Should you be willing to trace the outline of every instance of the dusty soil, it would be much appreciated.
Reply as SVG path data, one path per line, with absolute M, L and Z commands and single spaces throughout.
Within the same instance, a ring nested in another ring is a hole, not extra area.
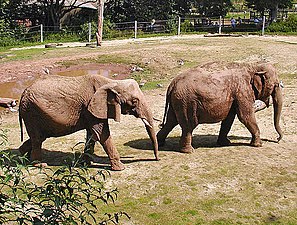
M 118 203 L 114 206 L 115 210 L 128 212 L 132 217 L 128 224 L 266 224 L 272 223 L 289 224 L 297 224 L 297 121 L 296 117 L 297 107 L 297 37 L 273 37 L 207 38 L 195 35 L 175 38 L 152 39 L 144 41 L 109 42 L 100 49 L 67 49 L 67 52 L 56 54 L 45 53 L 44 57 L 27 60 L 0 62 L 0 82 L 22 79 L 39 74 L 46 74 L 43 69 L 53 70 L 60 66 L 60 62 L 90 58 L 99 58 L 105 56 L 126 57 L 130 59 L 132 64 L 144 65 L 144 69 L 151 71 L 143 78 L 161 80 L 163 87 L 144 91 L 155 117 L 162 120 L 166 88 L 172 77 L 187 69 L 200 64 L 216 60 L 222 60 L 242 62 L 251 62 L 263 60 L 274 63 L 285 85 L 283 90 L 284 104 L 281 126 L 284 132 L 284 139 L 279 143 L 275 142 L 277 135 L 274 129 L 272 119 L 273 111 L 272 107 L 257 113 L 257 121 L 261 131 L 263 147 L 255 148 L 249 146 L 250 134 L 237 119 L 229 135 L 233 144 L 229 147 L 219 147 L 215 145 L 220 124 L 200 125 L 194 132 L 193 145 L 195 149 L 193 154 L 182 154 L 178 152 L 180 130 L 177 126 L 169 136 L 166 146 L 160 149 L 160 162 L 153 161 L 153 152 L 142 122 L 130 116 L 122 116 L 120 124 L 110 120 L 112 136 L 126 166 L 123 172 L 113 172 L 108 185 L 118 187 L 120 191 Z M 65 137 L 49 139 L 44 144 L 45 159 L 49 165 L 62 165 L 64 159 L 71 156 L 73 152 L 72 147 L 77 143 L 84 140 L 84 132 L 82 131 Z M 6 129 L 9 139 L 9 144 L 4 150 L 16 151 L 20 143 L 17 113 L 1 113 L 1 128 Z M 93 167 L 109 169 L 107 158 L 100 146 L 96 146 L 97 157 Z M 185 64 L 180 64 L 181 58 Z

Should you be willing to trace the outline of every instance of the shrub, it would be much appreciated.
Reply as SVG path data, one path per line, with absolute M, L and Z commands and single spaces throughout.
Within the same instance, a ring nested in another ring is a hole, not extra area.
M 87 168 L 82 167 L 78 168 L 74 167 L 76 163 L 61 167 L 54 170 L 49 168 L 47 169 L 26 166 L 27 158 L 22 157 L 5 152 L 0 152 L 0 224 L 39 225 L 82 225 L 118 223 L 120 217 L 124 215 L 130 217 L 124 212 L 103 215 L 100 211 L 100 204 L 105 203 L 113 202 L 117 199 L 118 189 L 108 190 L 105 187 L 105 182 L 109 174 L 107 171 L 101 170 L 94 174 Z M 1 140 L 5 135 L 0 137 Z M 0 145 L 3 145 L 3 140 Z
M 185 20 L 182 24 L 181 22 L 181 31 L 184 32 L 193 32 L 195 30 L 193 25 L 189 20 Z
M 267 31 L 270 32 L 297 32 L 297 15 L 290 15 L 287 20 L 281 21 L 276 22 L 271 24 L 267 27 Z
M 176 35 L 177 31 L 177 23 L 178 23 L 176 18 L 170 18 L 166 23 L 166 32 L 169 33 L 175 33 Z

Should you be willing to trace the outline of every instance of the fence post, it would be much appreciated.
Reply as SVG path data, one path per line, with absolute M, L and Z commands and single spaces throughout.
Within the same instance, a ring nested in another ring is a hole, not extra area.
M 44 40 L 43 33 L 43 24 L 40 25 L 40 30 L 41 42 L 45 41 Z
M 137 21 L 134 21 L 134 37 L 136 40 L 137 36 Z
M 265 22 L 266 18 L 267 17 L 263 16 L 262 25 L 262 36 L 264 36 L 265 26 L 265 24 L 266 20 Z
M 220 16 L 219 21 L 219 28 L 218 33 L 221 34 L 222 20 L 222 16 Z
M 177 35 L 179 36 L 181 32 L 181 18 L 179 15 L 178 20 L 178 28 Z
M 92 33 L 91 28 L 91 22 L 89 22 L 88 25 L 88 32 L 89 30 L 88 35 L 88 41 L 90 44 L 91 40 L 91 31 Z

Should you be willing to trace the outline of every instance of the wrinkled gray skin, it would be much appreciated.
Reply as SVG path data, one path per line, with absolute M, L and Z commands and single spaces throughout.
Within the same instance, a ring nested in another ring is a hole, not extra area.
M 142 119 L 152 142 L 156 159 L 158 160 L 158 146 L 155 133 L 153 126 L 153 118 L 142 93 L 136 81 L 131 79 L 123 80 L 112 80 L 102 76 L 88 75 L 87 76 L 73 77 L 51 76 L 37 81 L 25 90 L 21 97 L 19 109 L 19 116 L 21 127 L 21 132 L 23 135 L 22 126 L 22 120 L 23 118 L 29 138 L 19 149 L 22 154 L 29 153 L 32 162 L 36 160 L 41 161 L 42 159 L 41 151 L 42 143 L 46 138 L 63 136 L 84 129 L 87 131 L 87 137 L 93 139 L 87 144 L 86 148 L 89 153 L 93 153 L 95 141 L 99 141 L 103 147 L 109 158 L 112 170 L 123 170 L 125 166 L 121 163 L 119 154 L 112 142 L 108 122 L 108 117 L 120 122 L 120 114 L 129 114 Z
M 232 63 L 228 64 L 216 63 L 209 63 L 184 73 L 174 78 L 169 86 L 167 91 L 165 111 L 162 129 L 158 132 L 157 137 L 160 146 L 164 145 L 166 137 L 173 128 L 178 124 L 182 127 L 182 135 L 180 141 L 181 152 L 189 153 L 193 151 L 192 142 L 192 133 L 198 124 L 209 123 L 216 123 L 222 121 L 217 143 L 222 146 L 231 144 L 227 135 L 237 114 L 239 119 L 246 127 L 252 135 L 251 145 L 257 147 L 262 145 L 259 128 L 256 122 L 254 103 L 256 99 L 263 101 L 269 107 L 269 97 L 272 95 L 274 111 L 274 122 L 275 128 L 279 135 L 278 141 L 282 139 L 283 134 L 279 124 L 283 101 L 279 80 L 274 67 L 270 64 L 266 64 L 244 65 Z

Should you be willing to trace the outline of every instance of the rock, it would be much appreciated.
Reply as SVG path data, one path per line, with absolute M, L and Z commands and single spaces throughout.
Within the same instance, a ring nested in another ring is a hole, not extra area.
M 180 59 L 177 61 L 180 66 L 183 66 L 184 64 L 184 60 L 182 59 Z
M 136 66 L 132 66 L 131 71 L 133 72 L 138 71 L 142 72 L 145 70 L 143 68 Z
M 45 44 L 45 48 L 56 48 L 57 46 L 57 44 L 55 43 L 48 43 L 50 44 Z
M 18 100 L 10 98 L 0 98 L 0 107 L 6 108 L 10 108 L 8 109 L 12 112 L 15 112 L 18 111 L 12 108 L 14 107 L 18 104 L 17 103 Z

